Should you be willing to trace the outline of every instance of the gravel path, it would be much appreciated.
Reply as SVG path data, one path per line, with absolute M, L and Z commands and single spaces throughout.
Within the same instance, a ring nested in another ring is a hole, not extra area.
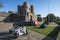
M 28 30 L 28 35 L 24 35 L 17 37 L 19 38 L 13 39 L 13 36 L 6 36 L 5 34 L 5 37 L 0 37 L 0 40 L 60 40 L 60 33 L 59 31 L 59 35 L 58 33 L 59 37 L 58 35 L 57 38 L 56 39 L 52 37 L 52 38 L 38 33 L 30 30 Z M 7 35 L 9 35 L 8 33 Z
M 17 37 L 19 38 L 13 39 L 13 36 L 5 36 L 10 34 L 6 33 L 5 34 L 2 38 L 0 34 L 0 40 L 42 40 L 45 36 L 33 31 L 29 30 L 28 31 L 29 34 L 28 35 L 24 35 Z
M 56 39 L 56 40 L 60 40 L 60 32 L 59 30 L 57 38 Z
M 13 23 L 4 23 L 0 22 L 0 32 L 4 32 L 9 30 L 13 27 Z
M 18 37 L 16 40 L 42 40 L 45 36 L 33 31 L 29 30 L 28 31 L 29 34 L 27 35 Z
M 42 40 L 42 39 L 44 36 L 36 32 L 29 30 L 28 31 L 28 35 L 20 36 L 16 39 L 13 39 L 13 37 L 6 36 L 6 35 L 10 35 L 4 31 L 6 31 L 10 30 L 13 26 L 12 27 L 13 23 L 0 23 L 0 36 L 2 35 L 1 34 L 7 37 L 0 37 L 0 39 L 1 40 Z M 2 33 L 3 32 L 5 33 Z

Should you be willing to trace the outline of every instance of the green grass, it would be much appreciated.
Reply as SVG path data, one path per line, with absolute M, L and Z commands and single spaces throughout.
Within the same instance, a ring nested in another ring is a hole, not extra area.
M 57 24 L 55 22 L 52 22 L 48 24 L 55 25 Z
M 38 27 L 30 26 L 28 27 L 27 28 L 27 29 L 37 32 L 44 35 L 47 35 L 52 32 L 55 28 L 56 27 L 50 26 L 43 29 Z

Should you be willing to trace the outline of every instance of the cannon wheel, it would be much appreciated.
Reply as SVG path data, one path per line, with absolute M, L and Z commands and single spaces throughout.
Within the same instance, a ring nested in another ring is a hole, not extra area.
M 9 30 L 9 34 L 12 34 L 12 32 L 13 31 Z
M 16 33 L 15 33 L 13 34 L 15 39 L 16 38 L 20 35 Z
M 26 30 L 26 36 L 28 34 L 28 30 Z
M 26 30 L 26 33 L 23 34 L 26 35 L 28 34 L 28 30 Z

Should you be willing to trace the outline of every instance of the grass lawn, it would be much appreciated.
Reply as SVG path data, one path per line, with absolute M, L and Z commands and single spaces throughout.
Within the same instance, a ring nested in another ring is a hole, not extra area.
M 30 26 L 28 26 L 27 29 L 32 30 L 41 34 L 46 35 L 47 35 L 53 31 L 56 27 L 52 26 L 47 27 L 43 29 L 38 27 Z
M 55 25 L 58 23 L 52 22 L 48 24 Z

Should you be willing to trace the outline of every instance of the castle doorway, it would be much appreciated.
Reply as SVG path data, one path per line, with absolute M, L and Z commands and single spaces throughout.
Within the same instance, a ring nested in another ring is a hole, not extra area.
M 32 16 L 30 14 L 30 21 L 32 21 Z

